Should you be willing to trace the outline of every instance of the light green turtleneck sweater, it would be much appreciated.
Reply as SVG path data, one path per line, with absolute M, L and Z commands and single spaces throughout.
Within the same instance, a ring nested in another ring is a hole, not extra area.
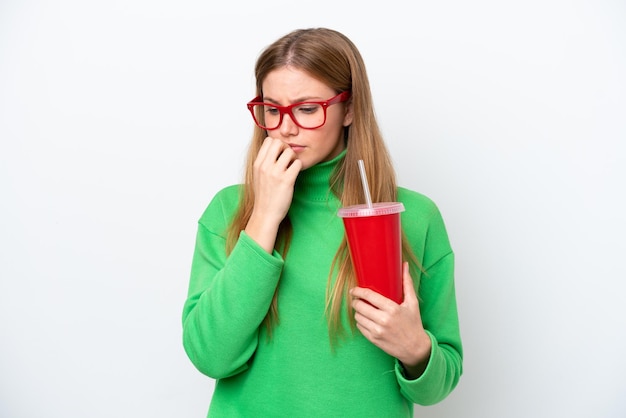
M 218 193 L 200 218 L 187 300 L 183 312 L 183 343 L 188 356 L 199 371 L 217 380 L 209 412 L 209 417 L 377 417 L 411 417 L 414 403 L 426 405 L 441 401 L 454 389 L 462 372 L 462 349 L 458 323 L 454 286 L 454 258 L 440 213 L 432 201 L 422 195 L 402 188 L 398 189 L 398 200 L 403 203 L 402 224 L 414 251 L 426 272 L 421 275 L 419 292 L 423 324 L 433 342 L 429 364 L 422 376 L 415 380 L 406 380 L 398 362 L 368 341 L 356 330 L 332 352 L 325 315 L 325 295 L 330 265 L 343 236 L 343 224 L 337 213 L 340 201 L 329 192 L 329 177 L 346 152 L 331 161 L 319 164 L 299 174 L 289 215 L 293 228 L 293 237 L 286 260 L 276 252 L 268 254 L 243 231 L 231 254 L 227 258 L 225 251 L 226 228 L 238 205 L 241 186 L 227 187 Z M 267 312 L 277 286 L 280 323 L 274 329 L 270 339 L 261 323 Z

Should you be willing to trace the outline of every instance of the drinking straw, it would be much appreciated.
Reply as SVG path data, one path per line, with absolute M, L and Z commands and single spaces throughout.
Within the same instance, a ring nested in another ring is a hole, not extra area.
M 363 188 L 368 208 L 372 208 L 373 206 L 369 187 L 366 174 L 363 160 L 358 160 L 358 162 Z

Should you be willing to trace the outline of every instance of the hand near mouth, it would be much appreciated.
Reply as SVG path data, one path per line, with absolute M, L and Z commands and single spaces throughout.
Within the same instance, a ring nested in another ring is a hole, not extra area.
M 279 225 L 286 215 L 291 204 L 296 179 L 302 167 L 302 163 L 297 157 L 296 153 L 305 147 L 294 144 L 287 144 L 280 140 L 268 137 L 263 142 L 253 166 L 253 174 L 254 204 L 251 216 L 245 229 L 247 234 L 269 253 L 273 251 Z

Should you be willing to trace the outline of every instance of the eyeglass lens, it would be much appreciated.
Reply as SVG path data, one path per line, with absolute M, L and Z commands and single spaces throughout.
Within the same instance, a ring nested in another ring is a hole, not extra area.
M 319 127 L 323 125 L 325 121 L 325 112 L 322 105 L 315 103 L 303 103 L 290 109 L 293 116 L 301 127 L 310 129 Z M 273 106 L 259 104 L 254 106 L 253 110 L 255 115 L 259 118 L 258 122 L 266 129 L 272 130 L 277 128 L 281 122 L 281 110 Z M 287 110 L 283 113 L 289 113 Z

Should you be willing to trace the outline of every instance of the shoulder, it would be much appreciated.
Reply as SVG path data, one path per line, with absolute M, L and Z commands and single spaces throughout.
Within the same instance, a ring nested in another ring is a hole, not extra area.
M 398 201 L 403 203 L 406 212 L 410 214 L 422 217 L 431 217 L 439 214 L 439 210 L 435 202 L 429 197 L 421 193 L 402 187 L 398 187 Z
M 404 188 L 398 187 L 398 201 L 403 203 L 405 211 L 402 214 L 402 218 L 403 226 L 406 226 L 407 230 L 413 230 L 417 233 L 425 233 L 427 232 L 445 235 L 445 227 L 443 218 L 439 208 L 435 202 L 429 197 L 421 193 Z
M 432 199 L 425 195 L 405 188 L 398 188 L 398 201 L 403 203 L 405 210 L 401 215 L 403 229 L 406 234 L 414 253 L 419 256 L 420 261 L 425 268 L 429 268 L 440 259 L 452 251 L 445 224 L 440 211 L 436 204 Z
M 231 216 L 238 207 L 241 193 L 243 189 L 243 185 L 239 184 L 235 184 L 223 188 L 216 193 L 204 211 L 200 218 L 200 223 L 207 225 L 214 224 L 217 222 L 228 222 Z
M 228 202 L 233 200 L 238 202 L 240 194 L 243 189 L 243 184 L 235 184 L 223 188 L 217 192 L 212 200 L 213 201 Z

